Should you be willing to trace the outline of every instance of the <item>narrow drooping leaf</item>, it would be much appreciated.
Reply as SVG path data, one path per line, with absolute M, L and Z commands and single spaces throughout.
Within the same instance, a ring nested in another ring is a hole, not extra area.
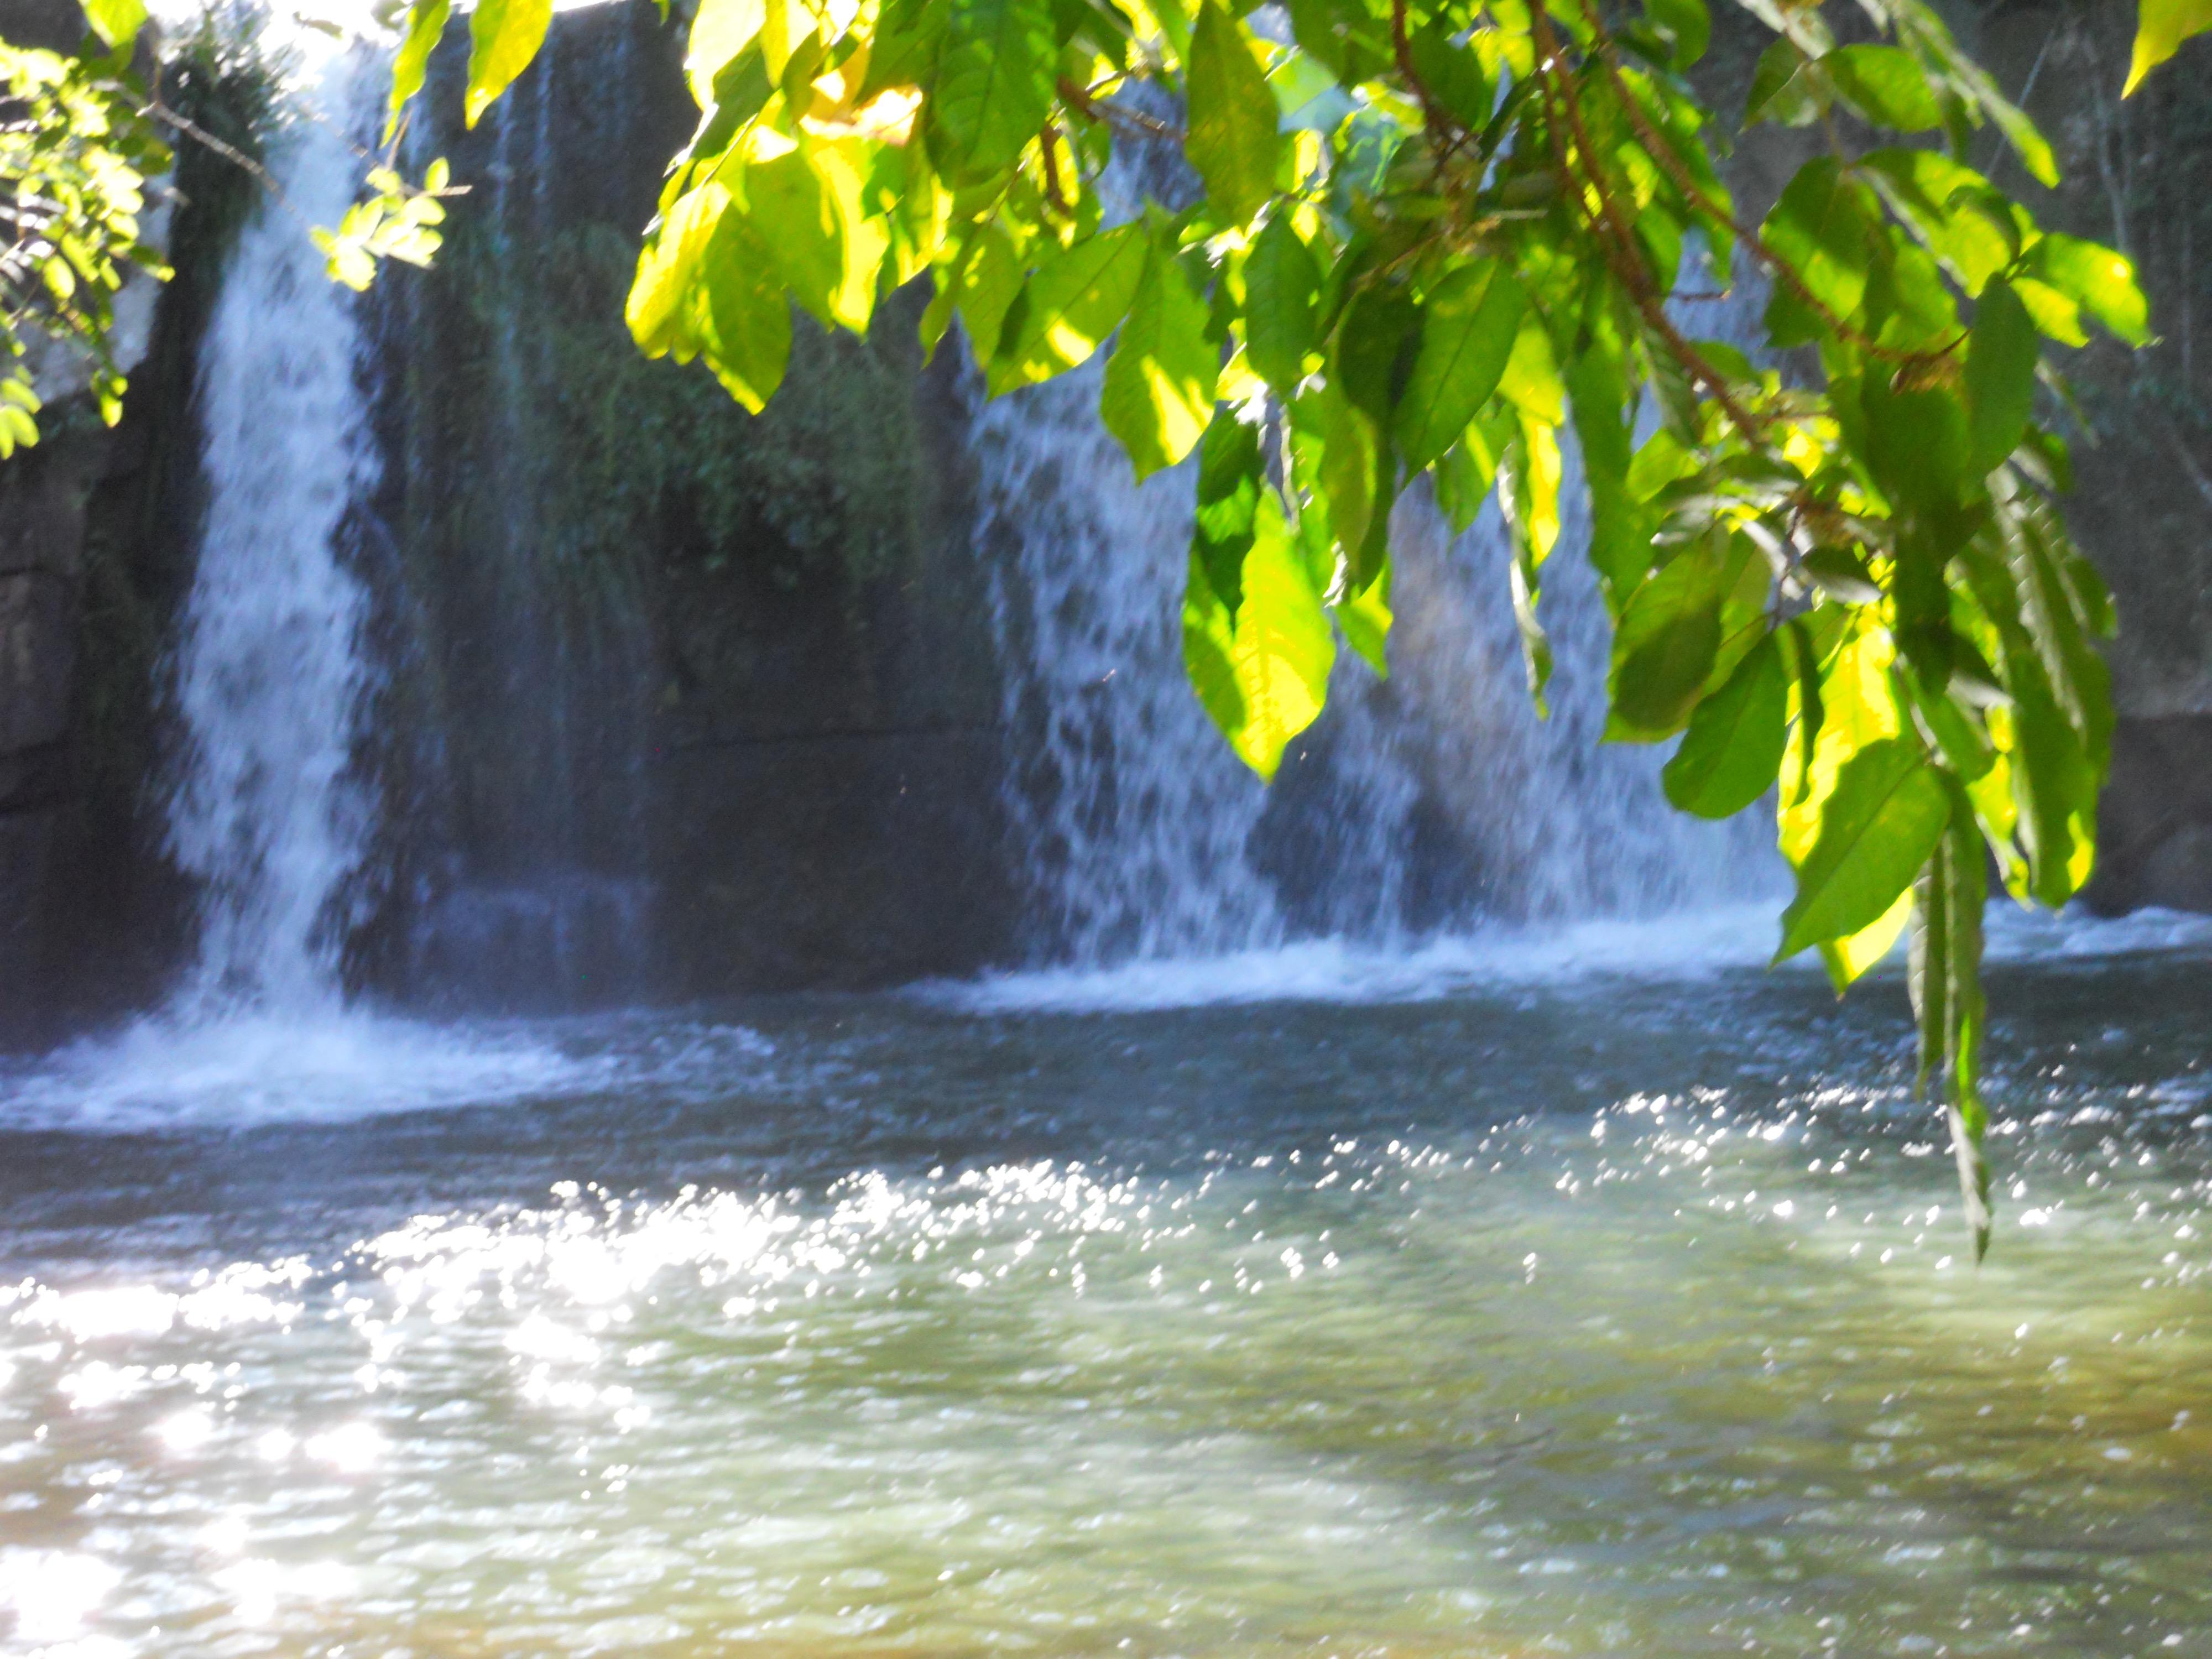
M 1945 1112 L 1960 1182 L 1961 1194 L 1978 1262 L 1986 1251 L 1990 1231 L 1988 1164 L 1982 1147 L 1988 1118 L 1978 1092 L 1978 1049 L 1986 1016 L 1979 973 L 1983 948 L 1983 916 L 1987 896 L 1984 846 L 1972 807 L 1962 792 L 1954 790 L 1950 820 L 1933 856 L 1916 883 L 1907 981 L 1920 1030 L 1919 1088 L 1941 1069 L 1945 1086 Z
M 2039 344 L 2033 325 L 2014 289 L 2001 280 L 1992 280 L 1981 293 L 1968 345 L 1965 374 L 1971 434 L 1971 470 L 1985 474 L 2017 448 L 2033 408 Z
M 487 109 L 534 58 L 546 34 L 551 15 L 551 0 L 480 0 L 471 15 L 471 52 L 468 67 L 465 107 L 465 124 L 472 129 Z
M 404 108 L 423 86 L 429 54 L 441 37 L 449 15 L 450 0 L 415 0 L 408 12 L 406 30 L 393 58 L 392 80 L 383 140 L 388 144 L 396 134 Z

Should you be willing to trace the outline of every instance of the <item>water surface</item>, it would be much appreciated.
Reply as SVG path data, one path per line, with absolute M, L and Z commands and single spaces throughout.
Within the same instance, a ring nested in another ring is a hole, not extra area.
M 1966 1261 L 1949 1160 L 1910 1085 L 1902 988 L 1886 976 L 1839 1006 L 1810 974 L 1763 974 L 1686 935 L 1671 977 L 1626 972 L 1639 951 L 1444 950 L 1420 970 L 1325 953 L 1243 959 L 1164 987 L 1151 971 L 524 1025 L 142 1026 L 0 1076 L 0 1650 L 58 1655 L 985 1654 L 2212 1654 L 2212 1090 L 2202 932 L 2016 939 L 1992 974 L 2001 1216 L 1990 1264 Z

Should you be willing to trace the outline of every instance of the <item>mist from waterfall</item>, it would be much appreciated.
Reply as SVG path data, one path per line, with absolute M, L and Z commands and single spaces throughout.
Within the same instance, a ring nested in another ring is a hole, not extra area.
M 374 795 L 353 763 L 373 670 L 363 644 L 369 594 L 344 556 L 347 520 L 374 480 L 378 466 L 357 378 L 362 337 L 355 295 L 331 281 L 307 227 L 337 222 L 358 189 L 362 164 L 349 136 L 355 118 L 375 95 L 379 66 L 350 54 L 331 57 L 272 160 L 276 190 L 240 234 L 204 343 L 198 392 L 208 502 L 199 556 L 169 672 L 182 748 L 167 822 L 168 847 L 180 866 L 201 883 L 199 951 L 185 994 L 187 1002 L 319 1011 L 340 1003 L 345 888 L 362 866 L 372 829 Z

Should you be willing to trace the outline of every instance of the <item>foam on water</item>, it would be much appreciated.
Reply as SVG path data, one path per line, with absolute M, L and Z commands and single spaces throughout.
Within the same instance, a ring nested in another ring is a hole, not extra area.
M 1642 920 L 1595 919 L 1557 925 L 1490 928 L 1398 948 L 1335 937 L 1212 956 L 988 974 L 971 981 L 929 981 L 910 994 L 927 1002 L 967 1012 L 1109 1013 L 1281 1001 L 1353 1004 L 1429 1000 L 1520 985 L 1561 985 L 1621 977 L 1663 982 L 1768 965 L 1778 935 L 1778 902 L 1715 907 Z M 1988 960 L 2002 963 L 2100 958 L 2167 951 L 2212 951 L 2212 918 L 2153 908 L 2120 918 L 2026 911 L 2000 897 L 1991 902 L 1987 918 Z M 1817 971 L 1819 958 L 1808 952 L 1778 967 L 1784 972 Z M 1905 953 L 1902 935 L 1887 963 L 1893 968 Z
M 1553 926 L 1494 928 L 1395 949 L 1334 937 L 1206 957 L 1134 961 L 1108 968 L 1064 968 L 994 974 L 964 983 L 938 981 L 915 988 L 915 996 L 966 1012 L 1117 1012 L 1274 1001 L 1315 1001 L 1350 1004 L 1436 1000 L 1482 988 L 1620 975 L 1666 980 L 1759 965 L 1771 957 L 1776 925 L 1771 908 L 1743 906 L 1711 908 L 1650 920 L 1598 919 Z
M 0 1127 L 93 1133 L 138 1133 L 210 1127 L 248 1128 L 281 1122 L 336 1122 L 397 1112 L 516 1103 L 606 1085 L 617 1076 L 617 1062 L 605 1055 L 574 1056 L 541 1034 L 501 1026 L 439 1026 L 352 1010 L 319 1015 L 245 1013 L 214 1021 L 167 1013 L 138 1020 L 112 1036 L 81 1040 L 11 1073 L 0 1073 Z

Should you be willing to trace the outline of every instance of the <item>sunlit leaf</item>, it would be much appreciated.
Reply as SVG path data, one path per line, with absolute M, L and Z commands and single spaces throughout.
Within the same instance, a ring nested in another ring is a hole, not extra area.
M 2132 94 L 2149 71 L 2172 58 L 2185 40 L 2212 29 L 2212 0 L 2141 0 L 2137 30 L 2133 45 L 2130 69 L 2122 95 Z
M 956 186 L 983 182 L 1012 165 L 1030 142 L 1037 137 L 1050 106 L 1058 50 L 1050 0 L 952 0 L 929 108 L 931 149 L 941 173 Z
M 1778 961 L 1819 943 L 1843 939 L 1872 927 L 1891 909 L 1927 860 L 1949 818 L 1949 801 L 1941 778 L 1911 742 L 1887 738 L 1861 749 L 1841 770 L 1821 809 L 1818 836 L 1797 867 L 1797 893 L 1784 915 Z
M 1229 223 L 1248 222 L 1273 192 L 1281 141 L 1274 101 L 1245 27 L 1214 0 L 1203 0 L 1192 35 L 1187 80 L 1188 123 L 1183 153 L 1206 184 L 1209 198 Z
M 1106 427 L 1124 444 L 1139 479 L 1180 461 L 1197 442 L 1213 411 L 1219 349 L 1206 337 L 1207 312 L 1174 259 L 1155 248 L 1146 261 L 1105 373 L 1100 408 Z
M 471 15 L 471 52 L 468 66 L 465 109 L 466 125 L 472 129 L 487 109 L 534 58 L 546 34 L 551 15 L 551 0 L 479 0 Z

